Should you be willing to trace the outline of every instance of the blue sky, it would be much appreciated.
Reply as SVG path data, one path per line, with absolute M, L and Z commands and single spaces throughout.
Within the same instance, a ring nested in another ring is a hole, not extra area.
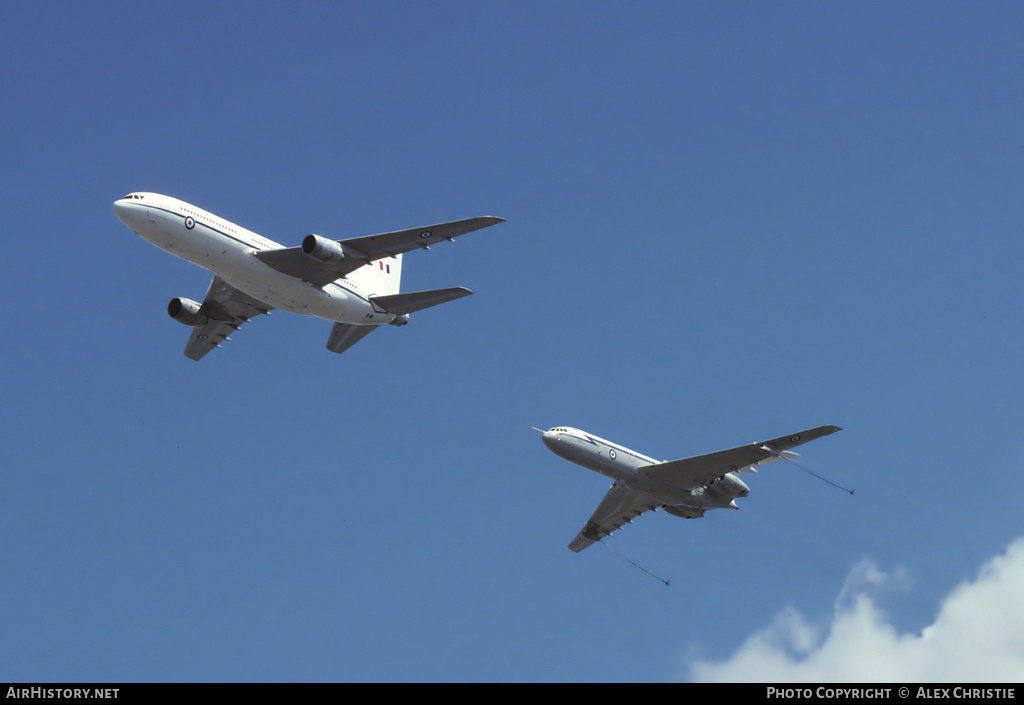
M 1024 673 L 1023 519 L 1024 418 L 1021 283 L 1024 166 L 1022 8 L 1016 3 L 497 2 L 5 4 L 0 13 L 5 235 L 0 522 L 0 681 L 581 681 L 1009 679 Z M 404 290 L 467 286 L 474 296 L 414 315 L 409 326 L 378 331 L 340 357 L 324 350 L 329 323 L 282 313 L 248 323 L 225 347 L 195 364 L 181 354 L 189 332 L 164 313 L 171 297 L 202 298 L 210 274 L 140 240 L 114 217 L 110 203 L 136 189 L 172 194 L 290 246 L 311 232 L 339 239 L 493 213 L 509 222 L 405 258 Z M 653 456 L 675 460 L 823 424 L 845 429 L 800 449 L 805 466 L 857 491 L 853 498 L 784 463 L 747 478 L 752 491 L 740 508 L 690 521 L 649 513 L 608 540 L 615 549 L 672 583 L 666 588 L 598 544 L 577 556 L 566 548 L 607 490 L 608 480 L 550 455 L 530 426 L 573 425 Z M 996 605 L 1006 632 L 986 628 Z

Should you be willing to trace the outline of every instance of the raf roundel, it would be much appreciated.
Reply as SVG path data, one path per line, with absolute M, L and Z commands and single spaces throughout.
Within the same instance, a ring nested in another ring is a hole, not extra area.
M 795 435 L 790 438 L 790 442 L 795 443 L 796 443 L 800 440 L 800 436 L 799 435 Z
M 191 216 L 185 217 L 185 227 L 190 230 L 194 228 L 195 224 L 194 220 Z
M 432 236 L 432 232 L 428 230 L 427 230 L 420 233 L 420 238 L 429 238 Z
M 609 453 L 611 459 L 615 459 L 617 457 L 616 454 L 615 450 L 610 450 Z

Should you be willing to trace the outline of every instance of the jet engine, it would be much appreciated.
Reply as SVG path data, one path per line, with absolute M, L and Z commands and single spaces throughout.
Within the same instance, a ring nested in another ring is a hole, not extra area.
M 749 495 L 749 487 L 737 477 L 731 474 L 726 474 L 711 483 L 707 489 L 717 494 L 729 497 L 743 497 Z
M 392 322 L 391 320 L 391 325 L 400 326 L 405 325 L 409 322 L 410 314 L 404 314 L 397 316 Z
M 327 264 L 337 264 L 342 262 L 345 258 L 345 254 L 341 245 L 335 241 L 324 238 L 315 234 L 308 234 L 302 241 L 301 246 L 302 252 L 311 258 L 319 262 Z
M 201 311 L 201 304 L 186 298 L 175 298 L 170 301 L 167 308 L 169 315 L 175 320 L 182 324 L 194 327 L 205 325 L 208 320 L 207 315 Z

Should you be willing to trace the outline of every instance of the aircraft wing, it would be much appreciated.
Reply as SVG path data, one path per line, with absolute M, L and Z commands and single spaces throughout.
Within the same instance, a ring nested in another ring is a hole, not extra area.
M 463 220 L 400 231 L 344 240 L 340 243 L 364 254 L 368 260 L 374 260 L 419 249 L 426 249 L 431 245 L 441 241 L 452 241 L 455 237 L 503 222 L 503 218 L 491 216 L 483 216 Z
M 644 494 L 627 488 L 623 483 L 616 481 L 613 485 L 579 534 L 570 543 L 568 547 L 575 552 L 579 552 L 608 535 L 644 512 L 657 508 L 660 504 Z
M 730 472 L 756 464 L 777 459 L 776 455 L 794 447 L 841 430 L 838 426 L 826 425 L 770 440 L 699 456 L 640 467 L 640 472 L 657 483 L 682 490 L 690 490 L 707 485 Z
M 252 317 L 259 314 L 268 314 L 272 307 L 265 303 L 253 298 L 230 285 L 218 276 L 214 274 L 200 310 L 210 319 L 205 324 L 194 328 L 183 353 L 192 360 L 198 360 L 215 348 L 231 334 Z
M 442 241 L 452 241 L 455 237 L 506 221 L 491 215 L 417 228 L 337 241 L 342 246 L 346 256 L 341 262 L 330 264 L 322 263 L 305 255 L 300 246 L 255 252 L 255 256 L 270 267 L 282 272 L 301 279 L 321 288 L 372 261 L 408 252 L 417 249 L 429 249 L 430 245 Z

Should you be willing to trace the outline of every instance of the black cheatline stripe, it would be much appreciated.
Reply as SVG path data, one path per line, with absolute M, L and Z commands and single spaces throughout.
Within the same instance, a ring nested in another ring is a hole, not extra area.
M 200 225 L 210 230 L 247 247 L 255 247 L 250 243 L 245 241 L 227 232 L 197 220 L 193 218 L 195 225 Z M 336 282 L 330 282 L 334 285 L 361 300 L 372 305 L 368 298 L 363 296 L 357 292 Z M 145 207 L 161 211 L 176 217 L 183 217 L 181 214 L 165 208 L 143 203 Z

